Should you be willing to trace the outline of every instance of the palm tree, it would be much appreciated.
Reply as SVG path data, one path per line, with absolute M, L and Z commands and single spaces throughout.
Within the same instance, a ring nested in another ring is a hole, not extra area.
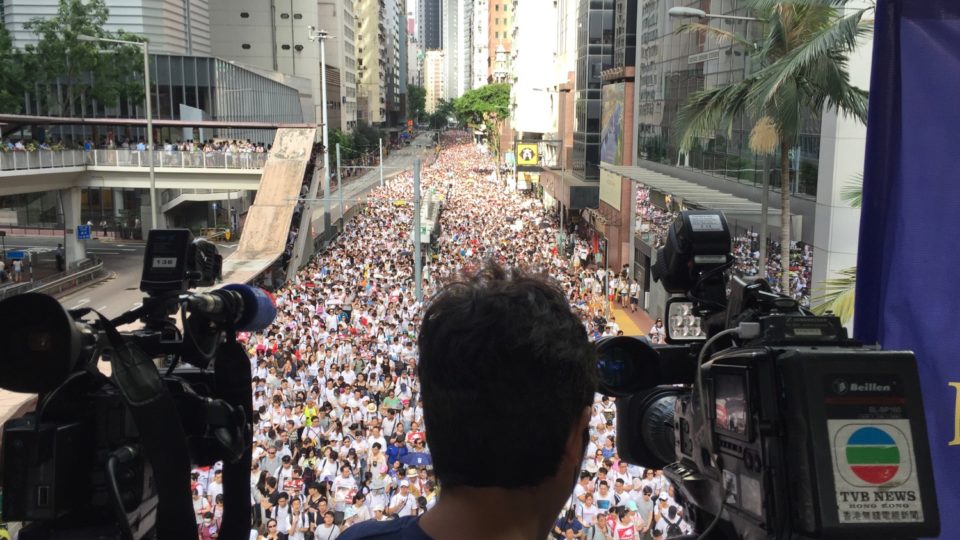
M 748 5 L 765 25 L 765 36 L 756 44 L 743 37 L 702 23 L 684 25 L 680 30 L 709 33 L 722 40 L 738 43 L 750 50 L 760 63 L 760 68 L 742 81 L 692 94 L 677 116 L 681 148 L 687 152 L 706 137 L 712 137 L 720 128 L 730 133 L 735 119 L 746 118 L 755 119 L 750 142 L 751 149 L 760 154 L 779 151 L 781 203 L 781 290 L 789 291 L 790 229 L 790 150 L 798 139 L 804 118 L 811 113 L 819 115 L 827 106 L 866 123 L 868 93 L 850 84 L 847 68 L 848 58 L 860 39 L 871 31 L 872 23 L 865 15 L 874 8 L 844 10 L 845 0 L 749 0 Z

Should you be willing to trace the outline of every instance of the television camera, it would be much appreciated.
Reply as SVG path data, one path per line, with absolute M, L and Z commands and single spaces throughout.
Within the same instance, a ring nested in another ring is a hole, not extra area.
M 684 513 L 704 538 L 774 539 L 813 538 L 908 538 L 938 536 L 939 518 L 916 361 L 912 351 L 886 351 L 851 340 L 839 320 L 831 315 L 815 316 L 789 297 L 773 293 L 767 281 L 732 275 L 731 235 L 724 214 L 714 211 L 684 211 L 675 221 L 652 269 L 653 275 L 674 298 L 667 301 L 666 345 L 653 346 L 645 338 L 607 337 L 597 343 L 602 392 L 617 398 L 617 445 L 620 457 L 642 466 L 658 469 L 676 486 Z
M 252 413 L 250 364 L 244 350 L 236 341 L 236 332 L 266 327 L 277 314 L 272 298 L 265 291 L 243 285 L 230 285 L 204 293 L 187 292 L 194 287 L 212 287 L 220 280 L 222 259 L 213 243 L 193 237 L 189 230 L 151 230 L 146 244 L 140 289 L 146 293 L 142 305 L 112 320 L 88 308 L 66 310 L 52 297 L 31 292 L 0 301 L 0 340 L 6 348 L 0 366 L 0 387 L 11 391 L 38 394 L 35 411 L 6 422 L 3 431 L 3 519 L 26 522 L 19 539 L 157 538 L 197 538 L 197 524 L 191 500 L 190 468 L 223 461 L 224 509 L 221 538 L 245 538 L 250 531 L 249 474 Z M 98 361 L 109 362 L 110 376 L 98 370 Z M 140 321 L 139 328 L 120 331 L 122 326 Z

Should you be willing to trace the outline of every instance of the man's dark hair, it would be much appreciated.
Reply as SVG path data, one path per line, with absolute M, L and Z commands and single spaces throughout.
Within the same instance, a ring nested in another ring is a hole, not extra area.
M 418 369 L 424 406 L 424 423 L 437 476 L 443 489 L 460 486 L 517 488 L 537 485 L 557 472 L 570 432 L 586 406 L 592 404 L 597 386 L 595 353 L 581 321 L 573 314 L 560 287 L 548 278 L 491 263 L 446 285 L 430 303 L 420 328 Z

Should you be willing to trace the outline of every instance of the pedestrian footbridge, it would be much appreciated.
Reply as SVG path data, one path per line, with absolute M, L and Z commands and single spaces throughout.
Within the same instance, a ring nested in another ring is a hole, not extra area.
M 150 187 L 150 152 L 118 149 L 114 150 L 39 150 L 31 152 L 0 152 L 0 196 L 75 188 L 133 188 L 146 189 Z M 233 191 L 257 190 L 262 172 L 269 155 L 265 153 L 228 154 L 213 152 L 186 152 L 157 150 L 153 154 L 156 189 Z

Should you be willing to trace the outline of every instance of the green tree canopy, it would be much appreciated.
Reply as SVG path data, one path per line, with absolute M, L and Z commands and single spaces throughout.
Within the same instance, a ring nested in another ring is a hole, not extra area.
M 499 165 L 501 158 L 501 134 L 504 122 L 510 117 L 510 84 L 489 84 L 482 87 L 471 90 L 455 100 L 453 105 L 457 118 L 470 127 L 482 130 L 486 136 L 490 147 Z
M 340 154 L 342 160 L 351 160 L 372 152 L 377 152 L 380 138 L 385 138 L 383 133 L 378 129 L 366 123 L 360 122 L 351 134 L 344 132 L 338 128 L 333 129 L 328 135 L 328 139 L 330 146 L 330 151 L 335 152 L 336 145 L 339 144 L 341 149 Z
M 408 85 L 408 94 L 410 102 L 410 110 L 413 118 L 417 123 L 425 116 L 426 94 L 426 89 L 421 86 L 415 85 Z
M 0 112 L 17 114 L 23 111 L 24 93 L 26 89 L 25 82 L 24 60 L 21 52 L 13 47 L 12 40 L 2 21 L 0 21 Z
M 83 35 L 133 41 L 145 41 L 141 37 L 121 31 L 113 35 L 103 30 L 108 18 L 108 10 L 103 0 L 60 0 L 56 14 L 49 18 L 36 18 L 25 24 L 25 28 L 35 33 L 40 41 L 35 45 L 27 45 L 25 52 L 33 80 L 54 90 L 58 81 L 62 83 L 63 93 L 58 95 L 53 91 L 39 95 L 41 103 L 65 116 L 79 115 L 81 111 L 78 99 L 83 95 L 111 105 L 121 96 L 137 104 L 143 100 L 143 61 L 139 47 L 112 43 L 80 41 L 79 36 Z
M 790 150 L 797 142 L 805 117 L 812 113 L 817 116 L 826 108 L 836 109 L 865 123 L 867 112 L 867 92 L 850 84 L 847 59 L 861 39 L 871 33 L 872 21 L 866 16 L 873 7 L 862 9 L 844 9 L 845 0 L 751 0 L 748 4 L 764 26 L 765 34 L 758 44 L 744 37 L 701 23 L 684 25 L 679 31 L 701 32 L 746 48 L 760 67 L 745 80 L 692 94 L 677 116 L 682 148 L 689 150 L 720 130 L 731 133 L 734 122 L 742 118 L 751 119 L 754 126 L 750 138 L 750 148 L 757 154 L 776 154 L 779 150 L 781 193 L 781 290 L 789 290 L 790 206 Z

